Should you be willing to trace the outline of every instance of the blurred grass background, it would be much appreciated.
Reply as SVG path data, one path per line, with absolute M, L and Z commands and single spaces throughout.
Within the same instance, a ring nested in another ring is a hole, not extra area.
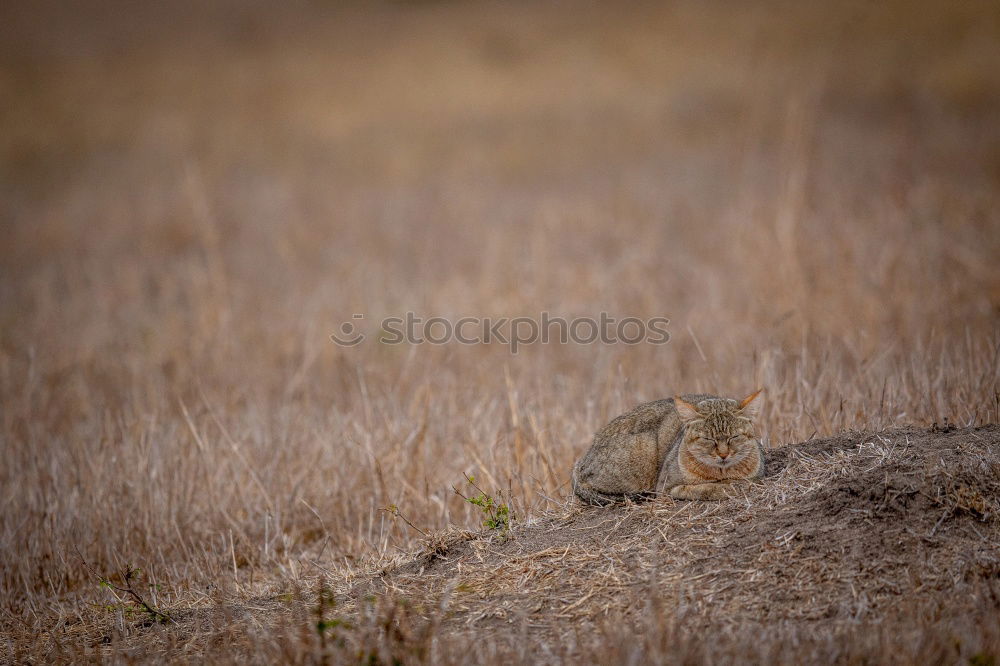
M 197 604 L 208 580 L 246 598 L 303 576 L 304 557 L 347 570 L 410 545 L 415 534 L 379 510 L 392 503 L 424 529 L 477 524 L 468 506 L 450 492 L 465 471 L 512 494 L 518 515 L 528 517 L 565 499 L 570 465 L 598 426 L 637 402 L 688 390 L 738 394 L 767 387 L 763 431 L 772 446 L 846 429 L 909 423 L 998 421 L 1000 327 L 1000 8 L 993 2 L 356 3 L 32 2 L 0 9 L 0 208 L 6 240 L 0 247 L 0 437 L 0 565 L 5 626 L 34 626 L 96 595 L 76 549 L 100 572 L 130 561 L 154 573 L 167 605 Z M 408 311 L 435 316 L 667 316 L 672 339 L 666 346 L 532 346 L 513 357 L 503 345 L 338 348 L 327 337 L 358 312 L 370 323 Z

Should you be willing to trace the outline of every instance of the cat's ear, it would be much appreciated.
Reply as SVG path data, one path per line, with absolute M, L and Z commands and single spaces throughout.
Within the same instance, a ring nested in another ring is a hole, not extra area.
M 759 397 L 763 390 L 762 388 L 749 395 L 739 402 L 738 411 L 744 416 L 752 420 L 756 420 L 760 413 L 762 401 Z
M 685 401 L 679 396 L 674 396 L 674 405 L 682 421 L 686 423 L 687 422 L 700 418 L 700 416 L 695 406 Z

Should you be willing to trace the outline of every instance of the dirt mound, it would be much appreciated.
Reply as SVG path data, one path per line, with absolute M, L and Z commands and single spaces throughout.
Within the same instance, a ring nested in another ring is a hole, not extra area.
M 602 509 L 568 504 L 565 512 L 516 527 L 507 536 L 465 533 L 435 540 L 425 553 L 341 590 L 352 612 L 362 612 L 366 599 L 391 597 L 411 603 L 445 630 L 481 635 L 486 628 L 491 641 L 518 647 L 560 645 L 566 656 L 589 642 L 607 641 L 607 627 L 637 627 L 648 620 L 653 605 L 660 617 L 684 617 L 685 627 L 722 632 L 750 624 L 832 635 L 848 626 L 932 615 L 937 620 L 975 612 L 995 595 L 993 583 L 1000 571 L 1000 425 L 971 428 L 900 429 L 877 433 L 851 433 L 772 450 L 765 479 L 741 497 L 718 503 L 692 503 L 663 498 L 641 504 Z

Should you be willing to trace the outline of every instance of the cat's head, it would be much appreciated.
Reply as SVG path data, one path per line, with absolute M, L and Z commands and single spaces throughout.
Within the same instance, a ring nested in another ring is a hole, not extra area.
M 755 430 L 755 422 L 759 414 L 761 389 L 739 401 L 725 398 L 709 398 L 691 404 L 678 397 L 674 398 L 675 407 L 685 426 L 684 439 L 687 450 L 701 463 L 716 467 L 727 468 L 735 466 L 758 451 Z

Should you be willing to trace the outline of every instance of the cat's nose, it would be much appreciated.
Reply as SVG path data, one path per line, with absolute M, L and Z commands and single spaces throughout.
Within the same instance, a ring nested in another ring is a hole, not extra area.
M 730 452 L 726 451 L 726 452 L 719 451 L 718 454 L 719 457 L 724 460 L 729 457 L 730 453 Z

